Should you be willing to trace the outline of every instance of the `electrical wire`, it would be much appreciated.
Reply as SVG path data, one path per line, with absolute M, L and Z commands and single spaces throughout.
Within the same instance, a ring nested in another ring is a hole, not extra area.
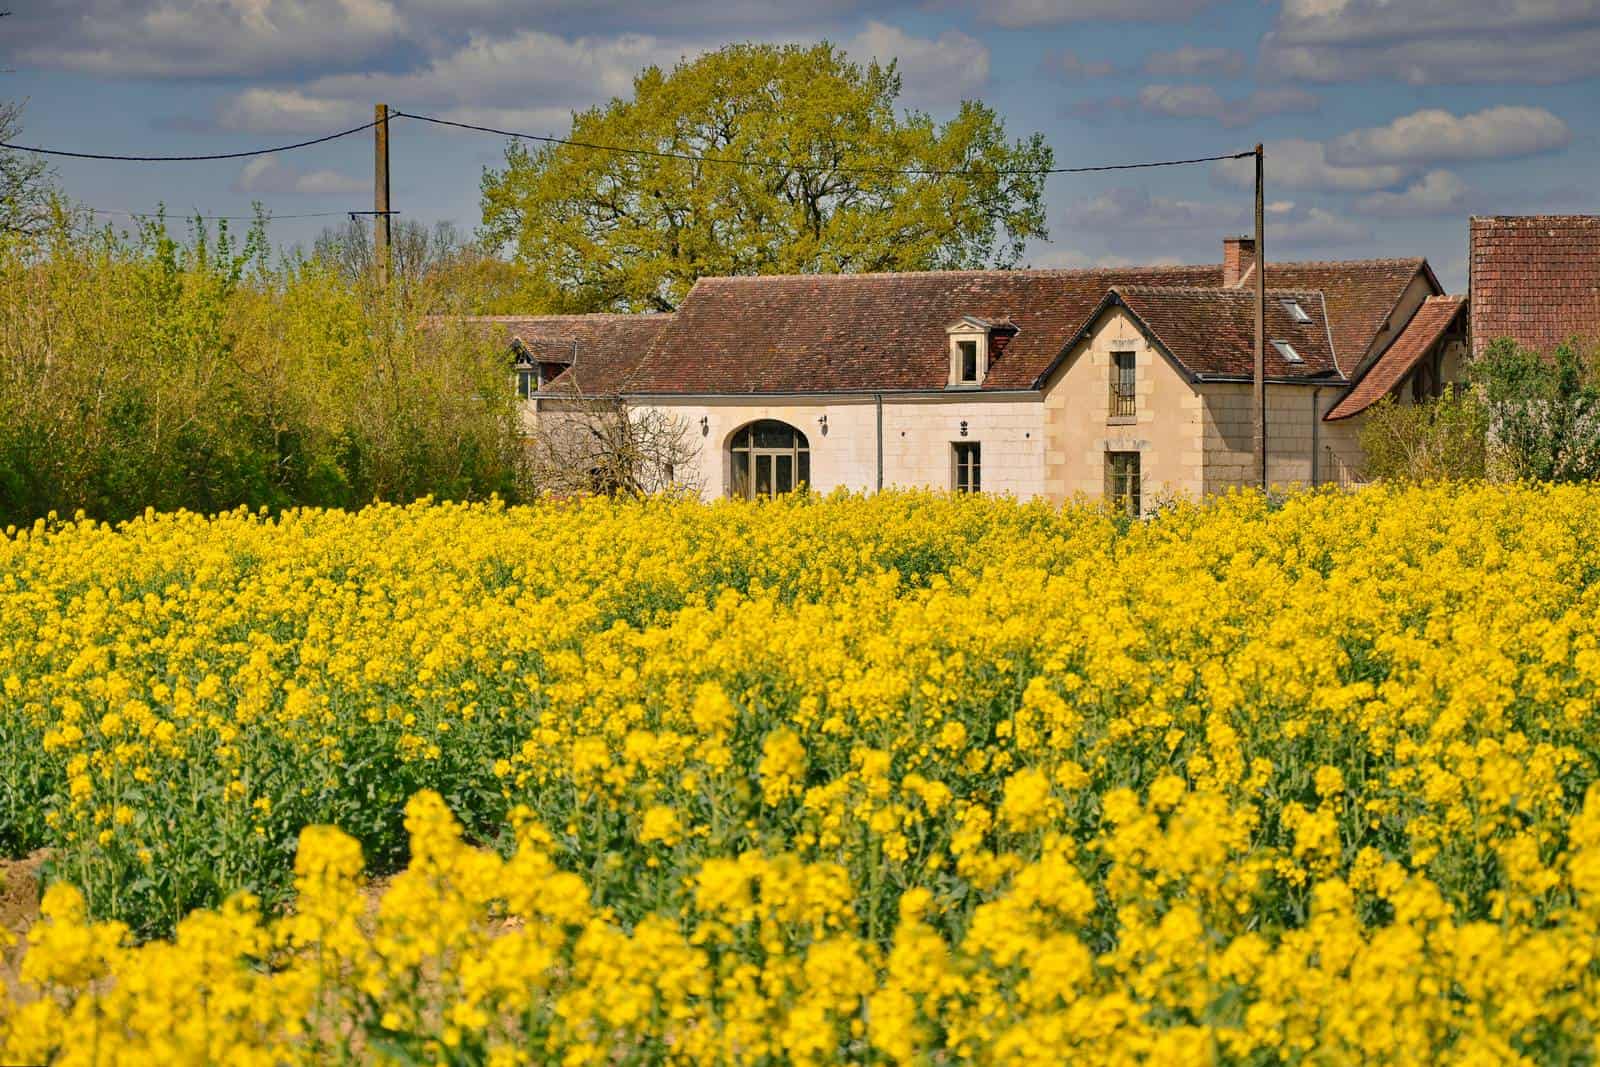
M 514 138 L 620 154 L 762 169 L 791 169 L 795 163 L 780 161 L 736 159 L 650 149 L 601 144 L 551 136 L 512 131 L 396 110 L 390 112 L 390 118 L 406 118 L 427 123 Z M 1075 167 L 979 169 L 910 169 L 864 166 L 826 168 L 841 172 L 889 174 L 918 177 L 1000 176 L 1018 174 L 1074 174 L 1178 166 L 1253 157 L 1253 150 L 1237 153 L 1173 160 Z
M 255 221 L 258 217 L 267 222 L 297 219 L 305 219 L 349 216 L 353 213 L 349 211 L 333 211 L 283 215 L 266 212 L 260 216 L 252 215 L 194 215 L 174 213 L 148 212 L 133 212 L 108 209 L 90 208 L 86 209 L 97 215 L 107 215 L 145 219 L 162 218 L 174 220 L 239 221 Z M 368 214 L 362 211 L 355 214 Z
M 797 164 L 791 161 L 728 158 L 645 148 L 634 148 L 502 129 L 396 110 L 387 117 L 410 119 L 419 122 L 518 139 L 625 155 L 770 170 L 794 168 Z M 1032 174 L 1078 174 L 1181 166 L 1252 157 L 1253 150 L 1209 156 L 1168 160 L 1070 167 L 1030 168 L 902 168 L 863 166 L 846 166 L 827 168 L 842 172 L 880 174 L 914 177 L 978 177 Z M 357 126 L 292 144 L 226 153 L 150 156 L 82 152 L 0 142 L 0 149 L 77 159 L 126 162 L 184 162 L 239 159 L 292 151 L 336 140 L 374 128 L 381 120 L 375 119 Z
M 81 152 L 0 142 L 0 148 L 61 157 L 106 161 L 139 162 L 183 162 L 237 159 L 291 151 L 335 140 L 368 130 L 379 124 L 375 119 L 361 125 L 300 142 L 279 146 L 226 153 L 192 155 L 144 156 Z

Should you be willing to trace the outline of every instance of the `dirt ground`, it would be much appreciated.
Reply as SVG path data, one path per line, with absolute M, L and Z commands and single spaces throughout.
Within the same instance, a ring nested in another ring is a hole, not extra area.
M 22 860 L 10 861 L 0 859 L 0 928 L 13 935 L 15 943 L 0 950 L 0 986 L 12 986 L 15 981 L 17 968 L 28 930 L 37 919 L 40 893 L 39 872 L 47 854 L 42 850 Z

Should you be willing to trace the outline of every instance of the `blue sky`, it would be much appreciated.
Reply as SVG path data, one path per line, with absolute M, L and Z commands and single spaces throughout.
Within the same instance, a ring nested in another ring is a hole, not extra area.
M 835 41 L 857 58 L 898 59 L 905 82 L 903 103 L 940 115 L 973 96 L 997 108 L 1014 136 L 1043 131 L 1063 166 L 1218 154 L 1268 144 L 1269 257 L 1279 259 L 1427 255 L 1449 289 L 1464 288 L 1468 214 L 1600 211 L 1595 179 L 1600 165 L 1600 0 L 995 0 L 991 3 L 703 0 L 677 4 L 478 0 L 45 0 L 0 21 L 9 98 L 26 98 L 24 143 L 131 155 L 222 152 L 299 139 L 370 119 L 373 103 L 530 132 L 562 134 L 572 111 L 627 92 L 634 72 L 738 40 Z M 1050 238 L 1028 250 L 1033 266 L 1216 261 L 1222 236 L 1247 228 L 1252 199 L 1246 174 L 1212 165 L 1049 179 Z M 242 214 L 257 200 L 278 216 L 371 208 L 371 138 L 356 137 L 267 160 L 170 164 L 59 161 L 61 185 L 82 204 L 112 211 Z M 497 138 L 393 124 L 393 205 L 410 219 L 477 225 L 479 179 L 504 148 Z M 308 242 L 330 219 L 276 219 L 270 233 L 276 244 Z

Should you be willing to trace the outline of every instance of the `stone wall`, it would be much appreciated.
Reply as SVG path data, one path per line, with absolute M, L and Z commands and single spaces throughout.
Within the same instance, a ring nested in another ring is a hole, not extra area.
M 953 483 L 953 443 L 967 441 L 981 444 L 982 490 L 1030 499 L 1044 492 L 1044 405 L 1039 394 L 983 394 L 969 390 L 940 394 L 885 394 L 883 398 L 883 487 L 950 489 Z M 702 496 L 710 500 L 729 492 L 728 443 L 736 432 L 749 423 L 766 418 L 788 423 L 806 436 L 809 445 L 812 488 L 823 493 L 839 488 L 865 493 L 876 488 L 878 475 L 877 405 L 873 394 L 839 396 L 750 398 L 655 398 L 633 400 L 631 406 L 668 412 L 684 421 L 700 445 L 698 468 L 694 475 Z
M 1202 490 L 1201 401 L 1182 373 L 1145 339 L 1123 309 L 1113 307 L 1078 345 L 1046 384 L 1045 403 L 1048 421 L 1045 457 L 1045 492 L 1057 502 L 1079 496 L 1101 498 L 1105 485 L 1106 453 L 1110 451 L 1139 451 L 1143 500 L 1153 501 L 1172 496 L 1197 496 Z M 1112 418 L 1110 399 L 1112 351 L 1131 349 L 1135 356 L 1135 411 L 1133 418 Z
M 1361 416 L 1330 423 L 1320 420 L 1342 393 L 1342 387 L 1272 384 L 1267 386 L 1268 483 L 1281 486 L 1348 482 L 1359 479 L 1362 459 L 1358 438 Z M 1252 391 L 1250 383 L 1215 383 L 1198 386 L 1203 413 L 1204 457 L 1203 493 L 1222 493 L 1235 486 L 1255 486 Z

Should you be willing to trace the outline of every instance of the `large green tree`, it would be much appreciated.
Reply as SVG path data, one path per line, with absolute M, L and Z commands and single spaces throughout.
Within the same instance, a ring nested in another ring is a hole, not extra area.
M 700 275 L 946 269 L 1015 265 L 1027 239 L 1046 236 L 1041 189 L 1053 155 L 1040 134 L 1012 142 L 994 110 L 968 100 L 942 125 L 923 112 L 895 109 L 902 83 L 893 63 L 860 66 L 827 42 L 810 47 L 737 44 L 677 65 L 669 74 L 651 66 L 635 78 L 633 97 L 574 115 L 571 141 L 651 150 L 663 155 L 626 154 L 571 145 L 509 146 L 503 170 L 486 169 L 482 185 L 486 237 L 510 249 L 527 272 L 530 299 L 552 311 L 671 310 Z M 734 166 L 709 159 L 775 162 L 774 166 Z

